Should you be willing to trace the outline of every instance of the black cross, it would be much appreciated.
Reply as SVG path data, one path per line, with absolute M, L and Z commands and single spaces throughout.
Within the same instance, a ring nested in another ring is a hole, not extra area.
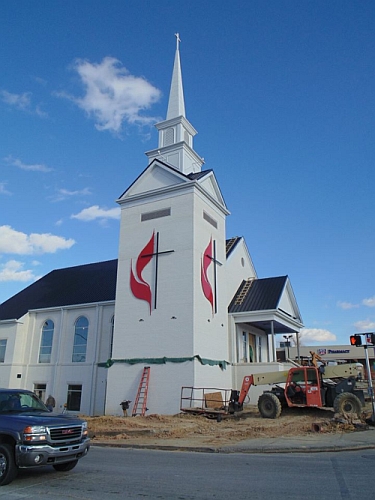
M 214 265 L 214 312 L 216 315 L 217 311 L 217 265 L 221 266 L 222 264 L 221 262 L 216 259 L 216 242 L 217 241 L 213 240 L 213 256 L 207 255 L 208 258 L 210 258 Z
M 156 235 L 156 239 L 155 252 L 141 256 L 144 258 L 152 256 L 155 256 L 155 273 L 154 294 L 154 309 L 156 309 L 157 301 L 157 295 L 158 273 L 158 265 L 159 255 L 167 254 L 172 253 L 175 251 L 173 250 L 163 251 L 159 252 L 159 232 L 157 232 Z

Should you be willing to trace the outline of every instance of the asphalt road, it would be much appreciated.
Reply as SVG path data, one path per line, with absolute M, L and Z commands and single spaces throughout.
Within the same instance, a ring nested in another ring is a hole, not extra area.
M 66 473 L 56 473 L 52 467 L 33 471 L 20 471 L 18 478 L 11 485 L 0 487 L 0 497 L 8 500 L 33 499 L 65 500 L 76 499 L 82 500 L 155 499 L 161 500 L 170 499 L 184 500 L 201 499 L 227 500 L 232 499 L 251 499 L 284 500 L 288 499 L 345 500 L 373 498 L 373 472 L 375 464 L 375 450 L 333 453 L 263 454 L 237 454 L 173 452 L 92 447 L 88 456 L 81 461 L 73 471 Z

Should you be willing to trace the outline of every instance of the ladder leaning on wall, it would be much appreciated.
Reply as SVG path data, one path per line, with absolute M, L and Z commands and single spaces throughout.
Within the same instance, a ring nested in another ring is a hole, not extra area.
M 150 367 L 144 367 L 139 386 L 136 398 L 134 404 L 132 412 L 132 416 L 140 415 L 145 417 L 145 412 L 149 409 L 146 407 L 147 401 L 148 388 L 150 373 Z

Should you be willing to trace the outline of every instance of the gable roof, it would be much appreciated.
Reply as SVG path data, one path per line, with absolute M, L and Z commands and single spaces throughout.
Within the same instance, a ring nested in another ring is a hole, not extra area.
M 0 305 L 0 320 L 19 319 L 30 310 L 102 302 L 115 300 L 117 269 L 117 259 L 108 261 L 54 270 Z
M 227 214 L 229 213 L 226 207 L 225 201 L 219 187 L 214 173 L 212 169 L 185 174 L 173 166 L 158 158 L 153 160 L 134 181 L 121 195 L 116 202 L 121 205 L 127 203 L 133 203 L 140 199 L 152 196 L 165 196 L 174 191 L 188 188 L 192 186 L 196 186 L 210 198 L 212 202 Z
M 226 257 L 228 258 L 238 244 L 241 239 L 242 238 L 237 236 L 226 240 Z
M 275 277 L 259 279 L 244 280 L 241 284 L 231 302 L 228 309 L 229 313 L 272 310 L 277 309 L 281 297 L 287 282 L 288 278 L 287 276 L 283 276 L 279 277 Z

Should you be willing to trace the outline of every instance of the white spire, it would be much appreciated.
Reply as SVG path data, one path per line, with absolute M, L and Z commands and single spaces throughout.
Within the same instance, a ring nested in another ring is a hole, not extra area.
M 167 115 L 166 119 L 168 120 L 180 116 L 185 116 L 185 109 L 182 79 L 181 67 L 179 49 L 180 38 L 179 37 L 179 33 L 176 33 L 176 49 L 171 85 L 168 106 Z
M 158 148 L 146 152 L 150 163 L 156 158 L 168 163 L 185 174 L 200 172 L 204 161 L 193 149 L 193 139 L 197 132 L 187 119 L 186 120 L 179 49 L 180 38 L 178 33 L 176 33 L 176 50 L 170 91 L 167 114 L 166 120 L 160 122 L 155 125 L 159 132 Z

